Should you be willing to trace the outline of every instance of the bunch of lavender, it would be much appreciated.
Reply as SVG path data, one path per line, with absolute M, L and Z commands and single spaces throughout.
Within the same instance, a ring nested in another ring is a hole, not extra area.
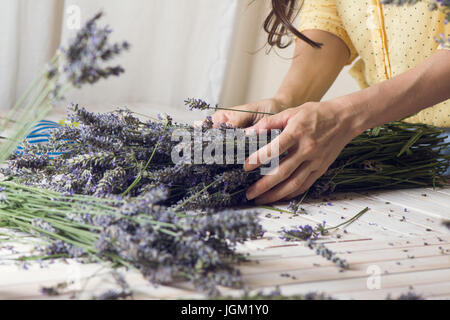
M 118 76 L 125 71 L 121 66 L 105 66 L 104 64 L 112 60 L 131 46 L 126 42 L 110 44 L 109 38 L 112 31 L 107 27 L 98 27 L 97 22 L 104 14 L 100 12 L 87 22 L 77 35 L 66 47 L 62 47 L 58 50 L 45 69 L 31 84 L 23 95 L 9 112 L 7 116 L 0 121 L 0 134 L 8 136 L 0 146 L 0 163 L 7 159 L 36 123 L 44 118 L 58 102 L 62 101 L 66 92 L 71 88 L 80 88 L 86 84 L 94 84 L 101 79 L 106 79 L 112 76 Z
M 23 155 L 13 156 L 3 174 L 7 176 L 14 176 L 19 182 L 69 194 L 94 195 L 98 197 L 108 197 L 114 195 L 138 196 L 154 189 L 166 190 L 168 196 L 164 204 L 173 207 L 178 211 L 211 208 L 223 208 L 247 203 L 245 192 L 250 185 L 261 178 L 260 171 L 245 172 L 240 164 L 212 164 L 204 162 L 197 164 L 188 162 L 173 164 L 172 151 L 179 147 L 179 141 L 171 141 L 174 130 L 182 129 L 190 133 L 195 138 L 187 142 L 192 153 L 184 155 L 195 159 L 196 148 L 208 149 L 209 140 L 217 136 L 224 136 L 226 127 L 211 129 L 212 124 L 208 122 L 199 130 L 207 138 L 197 142 L 194 127 L 175 123 L 167 116 L 157 120 L 142 122 L 127 109 L 103 114 L 95 114 L 73 105 L 66 126 L 54 130 L 49 145 L 24 145 Z M 358 191 L 379 189 L 439 186 L 446 183 L 442 175 L 448 167 L 450 158 L 440 155 L 441 149 L 447 146 L 439 130 L 430 126 L 398 122 L 383 126 L 376 131 L 368 131 L 353 140 L 343 151 L 325 175 L 320 178 L 308 192 L 308 196 L 316 196 L 339 191 Z M 224 142 L 223 151 L 230 145 L 237 149 L 238 139 Z M 245 157 L 250 153 L 248 136 L 245 141 Z M 64 153 L 59 157 L 48 156 L 55 152 Z M 73 122 L 79 123 L 74 127 Z M 300 207 L 294 203 L 293 207 Z
M 172 141 L 173 130 L 182 129 L 194 134 L 194 127 L 173 123 L 169 116 L 157 121 L 142 122 L 126 109 L 104 114 L 92 113 L 73 105 L 66 126 L 53 131 L 49 145 L 24 145 L 23 155 L 14 155 L 9 162 L 9 168 L 3 171 L 5 175 L 15 176 L 22 183 L 70 194 L 94 195 L 100 197 L 115 195 L 137 196 L 155 189 L 163 189 L 170 193 L 165 205 L 176 206 L 178 210 L 200 209 L 209 207 L 222 208 L 244 203 L 246 190 L 259 176 L 259 172 L 245 173 L 241 165 L 173 164 L 171 158 L 172 152 L 180 142 Z M 206 149 L 208 136 L 224 134 L 224 128 L 211 130 L 210 126 L 203 126 L 202 131 L 207 138 L 197 146 Z M 56 152 L 64 152 L 62 156 L 53 158 L 47 155 Z M 72 126 L 73 121 L 79 125 Z M 193 154 L 196 147 L 192 147 Z
M 450 19 L 450 0 L 426 0 L 429 4 L 429 9 L 433 11 L 438 10 L 442 11 L 445 16 L 445 24 L 449 23 Z M 382 0 L 382 4 L 392 4 L 400 6 L 403 5 L 414 5 L 425 0 Z M 442 34 L 440 38 L 436 39 L 444 48 L 450 48 L 450 38 L 446 35 Z
M 191 281 L 197 289 L 210 295 L 218 295 L 218 286 L 240 288 L 243 284 L 239 271 L 232 266 L 237 262 L 242 261 L 246 258 L 235 251 L 236 244 L 261 236 L 263 232 L 258 220 L 256 213 L 235 211 L 209 212 L 202 215 L 186 216 L 160 204 L 168 194 L 157 192 L 151 192 L 140 197 L 127 200 L 118 198 L 106 200 L 88 196 L 65 196 L 59 193 L 39 188 L 28 187 L 10 182 L 0 182 L 5 197 L 0 202 L 0 221 L 3 227 L 32 234 L 36 234 L 49 243 L 41 251 L 40 259 L 51 259 L 63 257 L 88 258 L 95 261 L 109 261 L 117 265 L 139 270 L 148 280 L 155 284 L 168 283 L 179 278 Z

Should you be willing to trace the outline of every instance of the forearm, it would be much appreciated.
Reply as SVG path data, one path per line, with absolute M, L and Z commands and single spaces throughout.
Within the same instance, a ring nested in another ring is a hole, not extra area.
M 351 129 L 356 135 L 366 130 L 390 122 L 400 120 L 413 115 L 424 109 L 444 101 L 450 98 L 450 51 L 446 50 L 440 50 L 433 55 L 418 66 L 396 77 L 364 90 L 334 100 L 335 104 L 345 119 L 351 119 Z
M 285 108 L 295 107 L 310 101 L 320 101 L 337 77 L 348 60 L 349 56 L 349 50 L 343 41 L 339 38 L 328 32 L 317 30 L 309 30 L 304 32 L 305 35 L 314 40 L 323 44 L 322 49 L 316 49 L 301 41 L 296 41 L 296 45 L 294 57 L 290 68 L 282 83 L 281 87 L 275 95 L 275 99 L 279 100 Z

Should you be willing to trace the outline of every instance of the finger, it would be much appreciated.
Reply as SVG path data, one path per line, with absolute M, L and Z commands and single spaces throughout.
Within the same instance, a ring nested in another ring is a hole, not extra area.
M 265 193 L 258 197 L 255 201 L 258 204 L 264 204 L 276 202 L 280 200 L 285 198 L 295 192 L 301 192 L 301 191 L 306 179 L 309 177 L 312 171 L 312 162 L 306 161 L 299 166 L 291 176 L 281 184 L 277 186 L 271 190 Z
M 258 133 L 262 130 L 278 129 L 282 129 L 286 127 L 288 118 L 288 113 L 286 112 L 281 112 L 281 113 L 271 116 L 265 117 L 263 118 L 254 125 L 246 130 L 246 132 L 251 133 Z
M 232 108 L 228 110 L 220 110 L 215 113 L 212 117 L 213 123 L 214 123 L 214 127 L 218 127 L 222 124 L 227 124 L 232 126 L 236 128 L 243 128 L 247 127 L 254 122 L 255 114 L 251 113 L 246 113 L 238 111 L 232 111 L 235 110 L 250 110 L 252 109 L 251 105 L 243 105 L 241 106 L 237 106 Z
M 252 200 L 259 197 L 267 192 L 280 183 L 284 181 L 289 178 L 296 169 L 302 164 L 302 160 L 293 154 L 292 156 L 289 156 L 281 162 L 280 166 L 271 171 L 270 173 L 251 186 L 248 190 L 246 195 L 248 200 Z
M 227 113 L 223 111 L 218 111 L 213 114 L 211 118 L 214 124 L 214 127 L 218 127 L 222 124 L 227 123 L 229 120 Z
M 290 133 L 285 131 L 278 136 L 268 144 L 263 147 L 259 150 L 251 155 L 246 160 L 244 166 L 244 171 L 252 171 L 258 168 L 262 165 L 266 163 L 279 156 L 288 150 L 297 143 Z

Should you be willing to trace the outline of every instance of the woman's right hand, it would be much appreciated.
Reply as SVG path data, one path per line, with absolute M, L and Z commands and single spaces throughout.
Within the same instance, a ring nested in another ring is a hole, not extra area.
M 246 128 L 254 125 L 267 115 L 247 112 L 243 112 L 227 110 L 220 110 L 212 115 L 212 119 L 215 127 L 219 126 L 221 124 L 229 124 L 237 128 Z M 280 112 L 286 109 L 282 102 L 274 98 L 270 99 L 262 100 L 244 105 L 234 107 L 229 109 L 242 110 L 256 112 L 270 113 L 275 114 Z

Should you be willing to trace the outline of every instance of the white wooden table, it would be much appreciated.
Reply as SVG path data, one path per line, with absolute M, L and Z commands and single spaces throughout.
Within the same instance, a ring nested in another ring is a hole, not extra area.
M 250 262 L 239 267 L 249 288 L 257 290 L 270 290 L 279 286 L 283 294 L 289 295 L 307 293 L 313 291 L 326 293 L 341 299 L 385 299 L 389 293 L 394 297 L 412 290 L 429 299 L 450 299 L 450 231 L 442 225 L 442 221 L 450 218 L 450 188 L 436 190 L 420 189 L 338 195 L 331 199 L 309 202 L 304 205 L 307 214 L 295 217 L 260 208 L 262 223 L 267 232 L 263 239 L 248 242 L 238 249 L 250 254 Z M 90 298 L 116 286 L 110 270 L 104 266 L 93 264 L 80 264 L 73 261 L 58 261 L 50 265 L 31 263 L 26 265 L 27 270 L 6 260 L 16 254 L 30 253 L 30 245 L 16 244 L 13 250 L 0 241 L 0 295 L 0 299 L 48 299 L 39 292 L 41 287 L 55 285 L 62 282 L 73 283 L 56 299 L 79 298 Z M 352 217 L 367 206 L 371 210 L 354 223 L 323 240 L 327 246 L 349 262 L 351 269 L 342 273 L 331 263 L 318 256 L 301 243 L 286 243 L 279 239 L 279 230 L 284 227 L 308 224 L 314 225 L 326 221 L 328 226 L 335 226 Z M 186 283 L 177 283 L 156 288 L 135 272 L 122 272 L 133 289 L 135 298 L 154 299 L 203 298 Z M 169 108 L 158 108 L 140 104 L 132 109 L 148 115 L 154 115 L 160 110 L 175 116 L 177 121 L 190 122 L 202 117 L 194 114 L 188 115 Z M 224 288 L 222 293 L 238 296 L 240 292 Z M 50 118 L 57 120 L 63 117 L 62 111 L 56 111 Z M 89 108 L 104 112 L 103 108 Z
M 442 225 L 442 221 L 450 218 L 450 188 L 437 190 L 424 189 L 339 195 L 332 199 L 309 202 L 304 205 L 307 214 L 295 217 L 289 214 L 260 209 L 262 223 L 267 232 L 263 239 L 250 241 L 238 248 L 242 252 L 250 253 L 250 262 L 239 266 L 250 289 L 270 291 L 278 285 L 284 294 L 289 295 L 312 292 L 323 292 L 340 299 L 385 299 L 390 293 L 393 297 L 412 291 L 430 299 L 450 299 L 450 231 Z M 80 264 L 73 261 L 57 262 L 51 265 L 41 266 L 37 262 L 28 264 L 25 271 L 22 266 L 3 261 L 0 267 L 0 299 L 47 299 L 40 292 L 41 287 L 55 285 L 62 282 L 75 282 L 60 296 L 54 299 L 68 299 L 76 293 L 76 298 L 90 298 L 117 287 L 108 268 L 94 264 Z M 325 222 L 332 226 L 352 217 L 366 206 L 371 210 L 353 224 L 323 240 L 327 246 L 349 262 L 350 270 L 342 272 L 331 263 L 318 256 L 301 243 L 287 243 L 279 239 L 279 230 L 284 227 Z M 146 299 L 203 298 L 197 293 L 186 283 L 177 283 L 156 288 L 137 273 L 121 271 L 133 289 L 135 299 Z M 20 253 L 27 253 L 32 247 L 19 244 L 15 249 Z M 238 291 L 224 288 L 223 293 L 227 295 L 240 295 Z M 11 254 L 11 250 L 1 249 L 0 257 L 4 258 Z

